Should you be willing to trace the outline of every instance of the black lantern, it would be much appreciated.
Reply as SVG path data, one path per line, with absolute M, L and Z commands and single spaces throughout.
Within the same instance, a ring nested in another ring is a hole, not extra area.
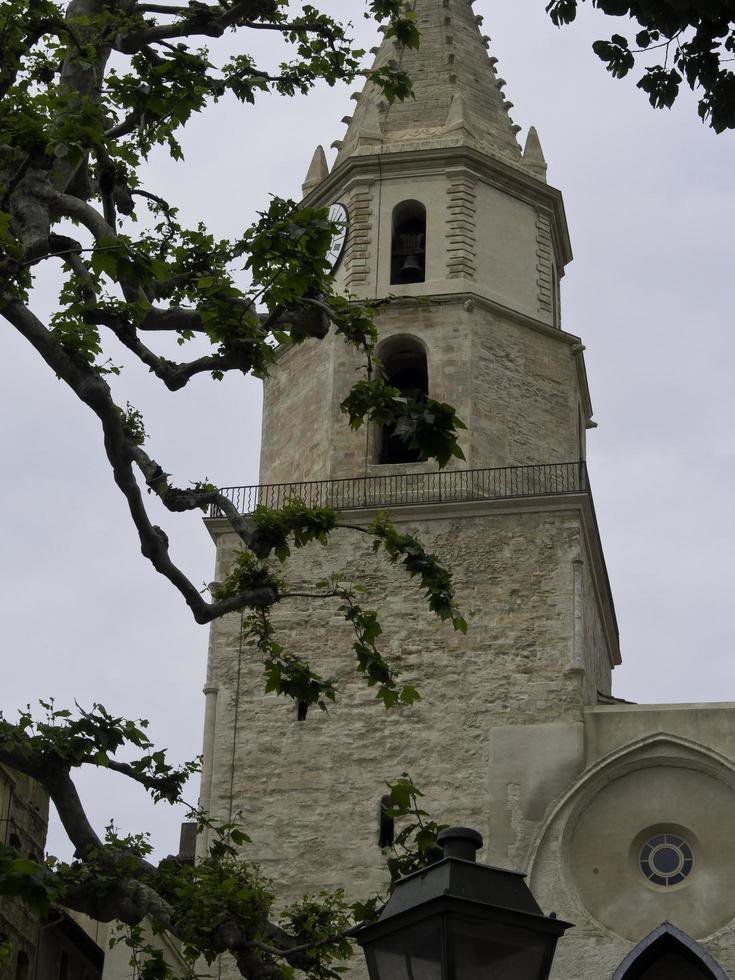
M 370 980 L 547 980 L 558 938 L 571 924 L 543 914 L 524 881 L 525 874 L 475 863 L 475 851 L 482 846 L 482 836 L 472 829 L 456 827 L 441 832 L 438 839 L 444 848 L 444 857 L 440 862 L 400 880 L 377 922 L 362 929 L 356 936 L 366 955 Z

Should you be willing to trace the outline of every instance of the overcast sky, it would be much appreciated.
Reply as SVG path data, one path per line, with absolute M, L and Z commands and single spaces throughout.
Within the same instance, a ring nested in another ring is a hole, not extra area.
M 545 0 L 477 0 L 518 124 L 537 125 L 549 166 L 549 181 L 564 192 L 575 257 L 563 285 L 564 327 L 584 340 L 597 429 L 589 434 L 588 455 L 595 500 L 619 620 L 624 666 L 614 672 L 614 693 L 637 702 L 735 700 L 732 635 L 735 465 L 733 308 L 734 135 L 715 135 L 698 121 L 694 99 L 685 94 L 672 112 L 654 112 L 631 80 L 613 81 L 590 50 L 592 40 L 628 26 L 585 8 L 576 24 L 560 32 L 546 19 Z M 180 597 L 143 561 L 123 502 L 103 458 L 99 427 L 87 411 L 6 324 L 0 370 L 3 429 L 2 513 L 4 520 L 2 575 L 4 659 L 2 705 L 6 713 L 40 696 L 87 705 L 97 699 L 119 714 L 151 718 L 154 738 L 179 758 L 196 756 L 200 749 L 208 630 L 194 625 Z M 342 87 L 291 100 L 266 98 L 255 109 L 225 103 L 192 124 L 183 139 L 186 162 L 173 166 L 160 154 L 151 163 L 146 186 L 180 205 L 184 221 L 204 220 L 217 235 L 238 235 L 272 194 L 297 197 L 315 145 L 340 138 L 351 90 Z M 180 484 L 206 476 L 222 485 L 257 483 L 260 393 L 258 383 L 232 377 L 220 384 L 199 378 L 183 394 L 162 394 L 145 375 L 127 371 L 118 392 L 145 412 L 152 452 Z M 119 787 L 120 779 L 86 775 L 81 783 L 98 828 L 114 815 L 124 830 L 151 829 L 162 853 L 176 850 L 180 815 L 159 807 L 154 814 L 142 794 Z M 214 549 L 199 517 L 161 516 L 177 558 L 198 583 L 211 579 Z M 368 47 L 376 41 L 359 0 L 325 3 L 325 8 L 354 19 L 357 33 Z M 60 833 L 52 828 L 50 850 L 66 854 Z M 49 295 L 39 296 L 37 311 L 49 309 Z

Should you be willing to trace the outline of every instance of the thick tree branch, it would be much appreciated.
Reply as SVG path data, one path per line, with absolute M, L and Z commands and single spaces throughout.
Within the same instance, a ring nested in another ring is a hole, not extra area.
M 129 113 L 125 118 L 104 132 L 106 139 L 113 140 L 131 134 L 138 126 L 145 111 L 142 107 Z
M 203 333 L 204 329 L 201 315 L 197 310 L 174 307 L 165 310 L 152 307 L 135 327 L 144 331 L 185 332 Z M 86 322 L 102 325 L 115 329 L 125 326 L 134 329 L 125 316 L 120 313 L 92 306 L 83 314 Z
M 167 309 L 161 309 L 152 307 L 142 319 L 139 325 L 139 329 L 149 331 L 180 331 L 203 332 L 204 328 L 201 315 L 198 310 L 178 307 L 171 307 Z
M 175 936 L 177 935 L 176 919 L 174 910 L 153 887 L 138 879 L 129 877 L 121 877 L 112 887 L 108 884 L 103 888 L 90 887 L 88 883 L 78 886 L 70 885 L 62 880 L 62 898 L 64 906 L 88 915 L 97 921 L 108 922 L 118 920 L 129 926 L 136 926 L 148 917 Z
M 33 737 L 3 721 L 0 743 L 0 761 L 38 780 L 48 792 L 58 812 L 65 830 L 74 846 L 77 860 L 117 875 L 112 882 L 108 874 L 103 874 L 98 887 L 95 876 L 84 875 L 81 884 L 63 870 L 49 874 L 57 886 L 60 899 L 65 906 L 90 915 L 98 921 L 119 920 L 130 926 L 136 926 L 147 917 L 182 941 L 189 939 L 186 910 L 175 910 L 162 894 L 157 883 L 158 869 L 128 848 L 121 848 L 104 843 L 93 830 L 72 780 L 69 765 L 46 748 L 37 736 Z M 276 923 L 266 920 L 260 923 L 260 929 L 270 942 L 252 941 L 252 923 L 242 923 L 231 917 L 213 926 L 209 941 L 220 952 L 230 951 L 235 955 L 245 976 L 258 980 L 276 976 L 277 971 L 269 958 L 282 958 L 292 966 L 304 968 L 309 964 L 308 953 L 315 945 L 290 934 Z M 148 788 L 161 789 L 161 779 L 140 774 L 125 763 L 108 760 L 108 768 L 140 783 Z M 95 764 L 94 757 L 80 759 L 76 765 Z M 325 938 L 318 946 L 334 940 Z M 269 959 L 264 960 L 258 953 L 265 953 Z
M 109 758 L 105 767 L 138 783 L 149 791 L 160 794 L 160 798 L 167 799 L 172 803 L 178 801 L 178 797 L 181 787 L 181 780 L 176 772 L 166 775 L 158 776 L 136 770 L 132 765 Z M 99 765 L 94 759 L 86 760 L 89 765 Z
M 169 24 L 157 24 L 143 30 L 138 30 L 115 38 L 114 47 L 123 53 L 132 54 L 140 50 L 142 46 L 167 40 L 195 36 L 221 37 L 227 28 L 235 26 L 244 28 L 274 31 L 287 35 L 289 31 L 296 30 L 303 32 L 330 35 L 328 28 L 321 22 L 272 22 L 248 18 L 248 14 L 258 9 L 259 4 L 253 4 L 252 0 L 240 0 L 228 8 L 222 6 L 210 7 L 200 6 L 195 9 L 179 8 L 181 19 Z M 170 12 L 156 8 L 155 13 Z
M 77 856 L 82 859 L 92 851 L 102 847 L 102 842 L 94 830 L 86 814 L 75 786 L 68 770 L 47 770 L 44 778 L 40 780 L 48 792 L 55 806 L 66 833 L 74 847 Z
M 77 853 L 81 858 L 103 845 L 91 825 L 69 773 L 69 766 L 51 751 L 35 749 L 31 737 L 4 721 L 0 744 L 0 761 L 38 781 L 48 792 L 56 808 L 65 830 Z
M 96 287 L 94 281 L 86 264 L 79 253 L 74 251 L 70 248 L 67 259 L 80 284 L 80 291 L 85 302 L 92 303 L 96 301 L 97 295 Z M 55 254 L 62 254 L 58 252 Z
M 230 371 L 242 369 L 242 362 L 236 351 L 207 355 L 190 362 L 175 362 L 156 354 L 141 341 L 131 323 L 122 315 L 114 311 L 96 308 L 92 306 L 82 314 L 85 322 L 108 326 L 122 344 L 155 374 L 171 392 L 180 390 L 194 377 L 202 373 L 213 372 L 225 373 Z M 186 325 L 187 317 L 183 324 L 177 315 L 168 327 L 155 329 L 190 330 L 195 328 Z M 201 318 L 193 311 L 179 311 L 185 314 L 190 312 L 195 314 L 190 320 L 199 323 L 201 331 Z M 165 317 L 164 322 L 170 322 Z
M 62 67 L 59 80 L 59 91 L 69 95 L 68 108 L 64 111 L 72 114 L 83 103 L 99 104 L 102 88 L 101 84 L 111 51 L 110 44 L 104 41 L 94 25 L 96 19 L 104 12 L 105 4 L 102 0 L 71 0 L 66 9 L 65 20 L 75 41 L 75 49 L 67 54 Z M 59 191 L 66 192 L 81 163 L 72 163 L 65 159 L 58 159 L 54 161 L 53 176 L 54 185 Z M 134 0 L 118 0 L 117 7 L 122 12 L 126 12 L 133 6 Z
M 224 512 L 246 545 L 253 539 L 244 519 L 224 496 L 217 493 L 201 493 L 177 491 L 169 486 L 166 474 L 141 448 L 133 443 L 126 432 L 120 411 L 112 399 L 108 385 L 90 365 L 68 354 L 37 318 L 22 304 L 14 299 L 3 301 L 0 297 L 0 311 L 36 349 L 46 362 L 96 414 L 102 424 L 106 454 L 113 470 L 114 479 L 126 498 L 129 510 L 137 531 L 142 552 L 158 572 L 168 579 L 180 593 L 191 610 L 196 622 L 205 624 L 227 613 L 249 607 L 258 608 L 271 605 L 279 599 L 275 587 L 269 584 L 211 603 L 205 601 L 196 587 L 170 558 L 167 535 L 150 522 L 133 469 L 134 461 L 142 471 L 147 484 L 159 497 L 170 511 L 189 510 L 208 503 L 214 503 Z
M 190 9 L 186 6 L 180 6 L 150 3 L 137 3 L 134 11 L 145 14 L 149 13 L 180 17 L 185 15 Z
M 48 195 L 51 206 L 52 215 L 56 218 L 67 217 L 78 221 L 85 226 L 98 242 L 102 240 L 117 241 L 117 232 L 95 208 L 73 195 L 50 191 Z

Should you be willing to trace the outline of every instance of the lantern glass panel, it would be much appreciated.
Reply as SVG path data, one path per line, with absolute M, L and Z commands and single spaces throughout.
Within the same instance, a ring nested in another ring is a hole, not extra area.
M 452 967 L 450 971 L 450 980 L 543 980 L 546 976 L 547 953 L 554 940 L 551 936 L 507 924 L 451 917 L 449 931 Z
M 380 980 L 442 980 L 442 955 L 441 920 L 436 916 L 378 940 L 374 946 L 372 952 Z

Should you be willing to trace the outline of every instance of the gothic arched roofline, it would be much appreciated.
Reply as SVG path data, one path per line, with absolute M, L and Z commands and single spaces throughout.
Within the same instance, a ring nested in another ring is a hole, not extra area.
M 728 980 L 727 975 L 712 957 L 704 948 L 685 932 L 666 920 L 645 937 L 631 950 L 618 967 L 610 980 L 624 980 L 627 973 L 639 958 L 652 946 L 666 936 L 670 936 L 683 946 L 699 960 L 712 974 L 715 980 Z
M 605 755 L 590 767 L 584 770 L 575 782 L 556 802 L 537 831 L 528 857 L 527 868 L 529 879 L 533 874 L 534 866 L 549 831 L 566 808 L 570 806 L 570 812 L 565 820 L 564 833 L 577 812 L 592 801 L 605 787 L 622 775 L 655 764 L 688 766 L 720 779 L 724 769 L 728 776 L 727 783 L 735 790 L 735 761 L 714 749 L 694 740 L 671 733 L 658 732 L 643 737 Z M 677 756 L 645 755 L 645 750 L 654 747 L 667 745 L 686 750 L 690 754 Z M 627 706 L 615 707 L 606 710 L 630 710 Z

